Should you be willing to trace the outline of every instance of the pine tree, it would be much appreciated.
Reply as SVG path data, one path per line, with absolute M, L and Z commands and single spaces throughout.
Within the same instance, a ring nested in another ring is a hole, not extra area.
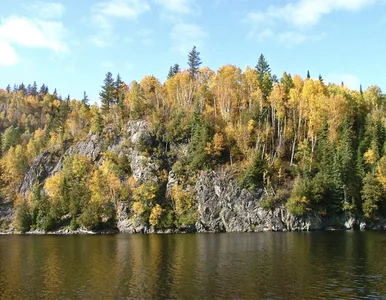
M 188 57 L 188 62 L 190 78 L 193 79 L 197 77 L 197 72 L 198 74 L 199 67 L 201 64 L 202 63 L 200 57 L 199 58 L 200 52 L 197 52 L 196 47 L 197 46 L 193 46 L 192 50 L 189 52 Z
M 174 76 L 181 71 L 179 66 L 178 64 L 174 64 L 174 65 L 170 67 L 169 72 L 167 77 L 168 79 Z
M 89 100 L 87 95 L 85 91 L 84 90 L 84 94 L 83 97 L 81 101 L 82 105 L 87 106 L 85 107 L 89 107 L 89 103 L 88 102 Z
M 111 72 L 108 72 L 104 80 L 104 84 L 102 87 L 102 91 L 99 93 L 102 105 L 102 109 L 105 113 L 106 112 L 110 109 L 110 105 L 113 103 L 114 99 L 115 84 Z
M 311 78 L 309 70 L 307 72 L 307 79 L 310 79 Z
M 118 74 L 115 83 L 114 82 L 115 88 L 115 100 L 117 104 L 122 98 L 122 87 L 123 81 L 122 81 L 120 76 L 118 72 Z
M 8 84 L 6 88 L 6 90 L 9 94 L 11 92 L 11 88 L 9 84 Z
M 261 54 L 258 61 L 257 65 L 255 66 L 256 72 L 257 70 L 259 88 L 261 89 L 264 98 L 267 99 L 272 90 L 273 83 L 273 79 L 271 75 L 271 71 L 270 67 L 263 54 Z
M 26 94 L 26 90 L 27 91 L 25 87 L 24 83 L 21 83 L 19 86 L 18 91 L 20 91 L 24 94 Z
M 260 84 L 261 84 L 263 80 L 264 74 L 269 73 L 269 75 L 271 71 L 270 67 L 263 54 L 261 54 L 258 61 L 257 66 L 256 64 L 255 68 L 258 74 L 258 79 Z
M 43 84 L 40 89 L 39 92 L 40 95 L 46 95 L 48 92 L 49 91 L 47 86 L 44 84 Z
M 323 83 L 324 81 L 320 73 L 318 78 L 319 80 L 319 81 Z
M 35 80 L 32 86 L 31 93 L 32 96 L 37 96 L 38 93 L 36 81 Z

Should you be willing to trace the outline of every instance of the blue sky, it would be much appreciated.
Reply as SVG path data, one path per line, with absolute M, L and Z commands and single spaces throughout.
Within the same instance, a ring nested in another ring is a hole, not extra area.
M 279 76 L 285 71 L 305 77 L 308 69 L 315 79 L 320 73 L 326 81 L 344 83 L 351 88 L 358 89 L 361 83 L 365 89 L 370 85 L 378 85 L 385 93 L 386 89 L 386 0 L 177 0 L 73 0 L 51 1 L 19 0 L 9 1 L 0 0 L 0 88 L 22 82 L 26 84 L 36 81 L 39 87 L 43 83 L 47 84 L 52 92 L 55 87 L 64 98 L 68 93 L 72 98 L 81 99 L 85 90 L 92 103 L 99 100 L 99 91 L 106 73 L 110 70 L 115 77 L 119 73 L 124 81 L 140 80 L 146 75 L 154 75 L 163 82 L 171 65 L 177 63 L 186 69 L 187 53 L 196 45 L 204 65 L 214 70 L 225 64 L 235 64 L 243 69 L 248 65 L 254 68 L 260 54 L 264 54 L 273 72 Z

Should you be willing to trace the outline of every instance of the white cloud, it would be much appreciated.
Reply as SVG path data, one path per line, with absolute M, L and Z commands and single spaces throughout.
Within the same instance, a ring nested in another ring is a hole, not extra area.
M 58 54 L 66 53 L 69 51 L 67 45 L 64 41 L 64 38 L 66 31 L 62 23 L 58 22 L 39 19 L 32 19 L 16 16 L 11 16 L 0 21 L 0 34 L 1 52 L 3 56 L 1 60 L 2 65 L 6 64 L 10 65 L 15 64 L 19 61 L 18 56 L 15 50 L 15 46 L 19 46 L 35 48 L 44 48 L 49 49 Z
M 204 40 L 207 36 L 207 33 L 199 26 L 195 24 L 183 23 L 178 23 L 174 25 L 170 34 L 172 41 L 172 50 L 181 54 L 187 54 L 191 50 L 194 45 L 199 48 L 203 46 Z
M 155 3 L 161 6 L 166 10 L 169 12 L 173 13 L 182 14 L 190 14 L 198 10 L 198 8 L 195 4 L 195 0 L 153 0 L 154 2 Z
M 27 9 L 28 10 L 33 13 L 35 17 L 38 17 L 42 19 L 57 19 L 61 18 L 64 13 L 65 13 L 66 9 L 63 4 L 56 2 L 48 2 L 38 1 L 34 2 L 32 1 L 28 1 L 30 2 L 25 2 L 24 5 Z
M 150 10 L 149 4 L 144 0 L 110 0 L 96 3 L 92 8 L 93 17 L 94 24 L 101 28 L 110 28 L 112 20 L 116 18 L 120 18 L 130 20 L 134 20 L 138 18 L 138 16 Z
M 150 10 L 150 6 L 146 0 L 110 0 L 96 3 L 91 8 L 91 22 L 98 29 L 97 33 L 90 38 L 91 43 L 99 47 L 105 47 L 111 45 L 118 38 L 114 32 L 114 21 L 117 19 L 122 19 L 132 21 L 137 19 L 140 15 L 145 13 Z
M 336 11 L 355 11 L 363 9 L 380 0 L 298 0 L 282 6 L 270 6 L 264 11 L 252 12 L 247 15 L 244 21 L 250 25 L 251 29 L 248 36 L 253 37 L 258 39 L 277 38 L 283 42 L 289 41 L 289 38 L 294 38 L 293 44 L 299 44 L 309 40 L 318 40 L 321 35 L 311 35 L 306 32 L 319 23 L 323 16 Z M 282 32 L 281 28 L 285 27 L 288 28 L 288 24 L 293 29 Z
M 360 80 L 357 76 L 353 74 L 341 73 L 331 73 L 326 76 L 325 80 L 329 83 L 334 83 L 339 85 L 343 82 L 345 86 L 346 86 L 350 89 L 352 89 L 359 90 L 360 86 Z
M 307 41 L 317 41 L 321 40 L 325 37 L 325 33 L 319 34 L 308 34 L 300 32 L 294 31 L 285 31 L 287 32 L 282 32 L 277 34 L 276 36 L 279 42 L 290 47 L 298 45 L 303 43 Z
M 0 40 L 0 66 L 10 66 L 14 65 L 18 63 L 19 59 L 17 55 L 11 45 L 4 41 Z

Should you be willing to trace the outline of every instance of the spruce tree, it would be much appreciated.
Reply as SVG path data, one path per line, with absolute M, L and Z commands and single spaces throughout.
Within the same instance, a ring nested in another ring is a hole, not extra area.
M 258 74 L 258 78 L 260 85 L 263 80 L 264 74 L 269 73 L 269 75 L 271 71 L 270 67 L 263 54 L 261 54 L 255 68 Z
M 36 81 L 35 80 L 32 86 L 31 93 L 32 96 L 37 96 L 38 93 Z
M 122 87 L 123 81 L 122 81 L 120 76 L 118 72 L 118 74 L 115 83 L 114 82 L 115 88 L 115 102 L 118 103 L 122 97 Z
M 181 71 L 179 66 L 178 64 L 174 64 L 174 65 L 170 67 L 169 72 L 167 77 L 168 79 L 172 77 Z
M 102 106 L 102 111 L 106 112 L 110 109 L 110 105 L 112 104 L 114 100 L 115 84 L 111 72 L 108 72 L 104 80 L 104 85 L 100 88 L 102 88 L 102 90 L 99 95 L 100 95 L 100 98 Z
M 196 50 L 196 46 L 193 46 L 192 50 L 189 52 L 188 57 L 188 62 L 190 78 L 193 79 L 197 77 L 197 72 L 198 74 L 199 67 L 201 64 L 202 63 L 200 58 L 199 56 L 200 54 L 201 53 Z
M 309 70 L 307 72 L 307 79 L 310 79 L 311 78 Z
M 84 90 L 84 94 L 83 97 L 81 101 L 82 105 L 83 105 L 87 107 L 89 107 L 88 101 L 89 101 L 88 97 L 85 91 Z
M 267 99 L 272 90 L 273 83 L 273 79 L 271 75 L 271 71 L 270 67 L 263 54 L 261 54 L 258 61 L 257 65 L 255 66 L 256 72 L 257 70 L 259 88 L 261 89 L 264 98 Z

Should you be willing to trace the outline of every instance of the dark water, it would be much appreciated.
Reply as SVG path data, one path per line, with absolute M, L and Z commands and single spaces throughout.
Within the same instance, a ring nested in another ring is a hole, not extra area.
M 317 232 L 309 233 L 206 234 L 186 235 L 122 235 L 98 236 L 0 236 L 0 299 L 273 299 L 312 299 L 316 298 L 339 299 L 386 299 L 386 233 L 372 232 Z

